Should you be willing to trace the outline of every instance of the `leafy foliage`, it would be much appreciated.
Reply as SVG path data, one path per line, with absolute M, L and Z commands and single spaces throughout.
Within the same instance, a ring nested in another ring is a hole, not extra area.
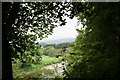
M 51 3 L 43 2 L 37 2 L 39 3 L 33 2 L 13 2 L 14 3 L 9 2 L 7 3 L 2 3 L 2 12 L 3 16 L 2 17 L 3 34 L 3 38 L 4 44 L 3 42 L 4 47 L 2 48 L 6 49 L 4 52 L 3 57 L 3 61 L 5 61 L 3 65 L 4 68 L 3 73 L 4 74 L 3 77 L 4 78 L 12 79 L 12 73 L 11 66 L 12 68 L 11 61 L 11 55 L 12 53 L 12 57 L 18 57 L 16 53 L 19 52 L 22 54 L 27 50 L 27 46 L 30 43 L 34 44 L 34 42 L 38 37 L 41 39 L 52 33 L 54 27 L 56 27 L 56 25 L 60 24 L 60 26 L 65 25 L 66 22 L 65 21 L 64 16 L 68 16 L 71 18 L 73 18 L 73 15 L 67 13 L 71 13 L 71 6 L 73 6 L 69 3 L 64 3 L 60 2 L 56 3 L 50 2 Z M 6 45 L 8 46 L 5 46 Z M 9 60 L 6 60 L 7 59 Z
M 5 36 L 9 43 L 12 48 L 12 49 L 14 53 L 13 55 L 15 55 L 17 51 L 18 52 L 23 53 L 26 49 L 26 41 L 29 45 L 29 42 L 33 42 L 32 43 L 38 38 L 42 39 L 48 35 L 49 35 L 53 32 L 53 28 L 55 28 L 59 23 L 62 27 L 63 24 L 64 26 L 66 22 L 65 21 L 64 16 L 68 16 L 72 18 L 72 15 L 67 14 L 69 11 L 70 13 L 71 5 L 70 3 L 66 3 L 58 2 L 60 3 L 46 2 L 35 2 L 27 3 L 29 2 L 23 3 L 18 3 L 12 2 L 14 3 L 3 3 L 3 6 L 4 8 L 2 12 L 3 12 L 3 24 L 5 32 Z
M 68 70 L 66 74 L 66 77 L 69 78 L 77 78 L 84 79 L 86 78 L 96 80 L 106 79 L 111 80 L 115 80 L 119 77 L 120 61 L 118 57 L 119 56 L 120 56 L 119 52 L 120 44 L 119 26 L 120 22 L 120 17 L 119 13 L 120 11 L 119 7 L 120 7 L 119 3 L 73 3 L 76 5 L 82 4 L 82 6 L 75 6 L 75 12 L 76 16 L 80 19 L 82 24 L 83 24 L 83 28 L 81 30 L 77 30 L 79 34 L 73 46 L 72 45 L 73 50 L 73 54 L 70 55 L 69 58 L 68 62 L 70 66 L 68 66 Z
M 51 3 L 44 3 L 40 2 L 38 3 L 2 3 L 3 11 L 2 10 L 3 18 L 3 29 L 4 41 L 5 41 L 3 45 L 7 44 L 8 46 L 7 47 L 8 51 L 5 51 L 5 54 L 9 56 L 12 52 L 13 57 L 18 57 L 16 53 L 19 52 L 23 55 L 26 50 L 28 50 L 33 46 L 30 44 L 34 44 L 34 41 L 38 38 L 42 39 L 43 38 L 52 33 L 54 27 L 55 28 L 59 23 L 61 26 L 66 24 L 64 17 L 65 16 L 72 18 L 76 15 L 80 20 L 84 27 L 80 30 L 78 30 L 79 34 L 75 42 L 72 46 L 73 50 L 72 49 L 70 55 L 66 55 L 68 56 L 68 69 L 66 72 L 66 78 L 80 78 L 82 79 L 87 78 L 91 78 L 95 80 L 100 80 L 104 78 L 104 79 L 115 80 L 119 77 L 120 69 L 120 58 L 119 60 L 120 52 L 120 26 L 119 28 L 120 22 L 120 14 L 119 16 L 120 10 L 120 4 L 118 3 L 75 3 L 55 3 L 49 2 Z M 6 72 L 10 79 L 11 78 L 9 74 L 7 70 Z M 4 65 L 4 69 L 10 68 Z M 5 58 L 9 58 L 8 62 L 11 58 L 9 57 L 3 57 Z M 30 48 L 25 46 L 27 46 L 30 45 Z M 53 53 L 51 49 L 51 54 Z M 34 54 L 30 54 L 28 55 L 32 55 Z M 6 77 L 6 75 L 3 76 Z

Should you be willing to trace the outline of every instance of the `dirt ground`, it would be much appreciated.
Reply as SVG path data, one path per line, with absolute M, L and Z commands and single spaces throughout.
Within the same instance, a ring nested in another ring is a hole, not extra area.
M 54 64 L 48 65 L 44 67 L 42 68 L 44 69 L 54 69 L 58 67 L 62 67 L 63 66 L 62 63 L 58 63 Z

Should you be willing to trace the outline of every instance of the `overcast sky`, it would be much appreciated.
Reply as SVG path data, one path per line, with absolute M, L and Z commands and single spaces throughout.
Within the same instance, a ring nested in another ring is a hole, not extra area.
M 54 30 L 53 30 L 53 34 L 48 36 L 48 38 L 45 38 L 43 40 L 41 40 L 43 43 L 44 41 L 49 41 L 49 40 L 63 39 L 63 38 L 75 38 L 77 36 L 77 31 L 76 31 L 76 28 L 80 28 L 80 26 L 76 26 L 77 25 L 77 21 L 78 21 L 77 18 L 75 17 L 73 19 L 66 18 L 67 23 L 66 24 L 65 26 L 58 26 L 58 27 L 54 28 Z M 75 26 L 76 26 L 76 27 Z

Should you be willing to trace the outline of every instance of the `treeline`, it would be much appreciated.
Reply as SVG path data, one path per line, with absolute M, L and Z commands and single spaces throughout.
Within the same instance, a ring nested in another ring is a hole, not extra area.
M 47 56 L 53 56 L 54 57 L 58 55 L 59 56 L 61 56 L 65 54 L 66 53 L 68 53 L 68 50 L 71 43 L 65 42 L 67 43 L 54 44 L 47 44 L 43 46 L 44 48 L 44 53 L 43 54 Z
M 33 44 L 29 45 L 28 49 L 25 51 L 23 51 L 25 52 L 21 54 L 18 52 L 16 53 L 16 57 L 13 56 L 12 61 L 13 59 L 13 63 L 17 63 L 17 61 L 21 62 L 22 64 L 22 66 L 27 64 L 31 65 L 31 62 L 33 64 L 40 63 L 40 62 L 42 59 L 42 57 L 40 56 L 45 55 L 51 57 L 57 57 L 58 59 L 59 56 L 63 56 L 65 54 L 69 52 L 69 45 L 72 43 L 62 43 L 58 44 L 48 44 L 43 46 L 39 45 L 35 44 L 37 45 Z
M 57 49 L 62 49 L 66 48 L 70 46 L 70 43 L 69 42 L 65 42 L 65 43 L 54 44 L 50 44 L 42 45 L 45 47 L 52 46 Z

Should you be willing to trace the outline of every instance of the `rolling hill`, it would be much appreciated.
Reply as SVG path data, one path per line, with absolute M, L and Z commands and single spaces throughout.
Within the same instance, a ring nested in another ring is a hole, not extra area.
M 57 44 L 67 42 L 74 42 L 75 40 L 75 38 L 65 38 L 61 39 L 51 40 L 48 41 L 40 42 L 38 43 L 42 45 L 47 44 Z

